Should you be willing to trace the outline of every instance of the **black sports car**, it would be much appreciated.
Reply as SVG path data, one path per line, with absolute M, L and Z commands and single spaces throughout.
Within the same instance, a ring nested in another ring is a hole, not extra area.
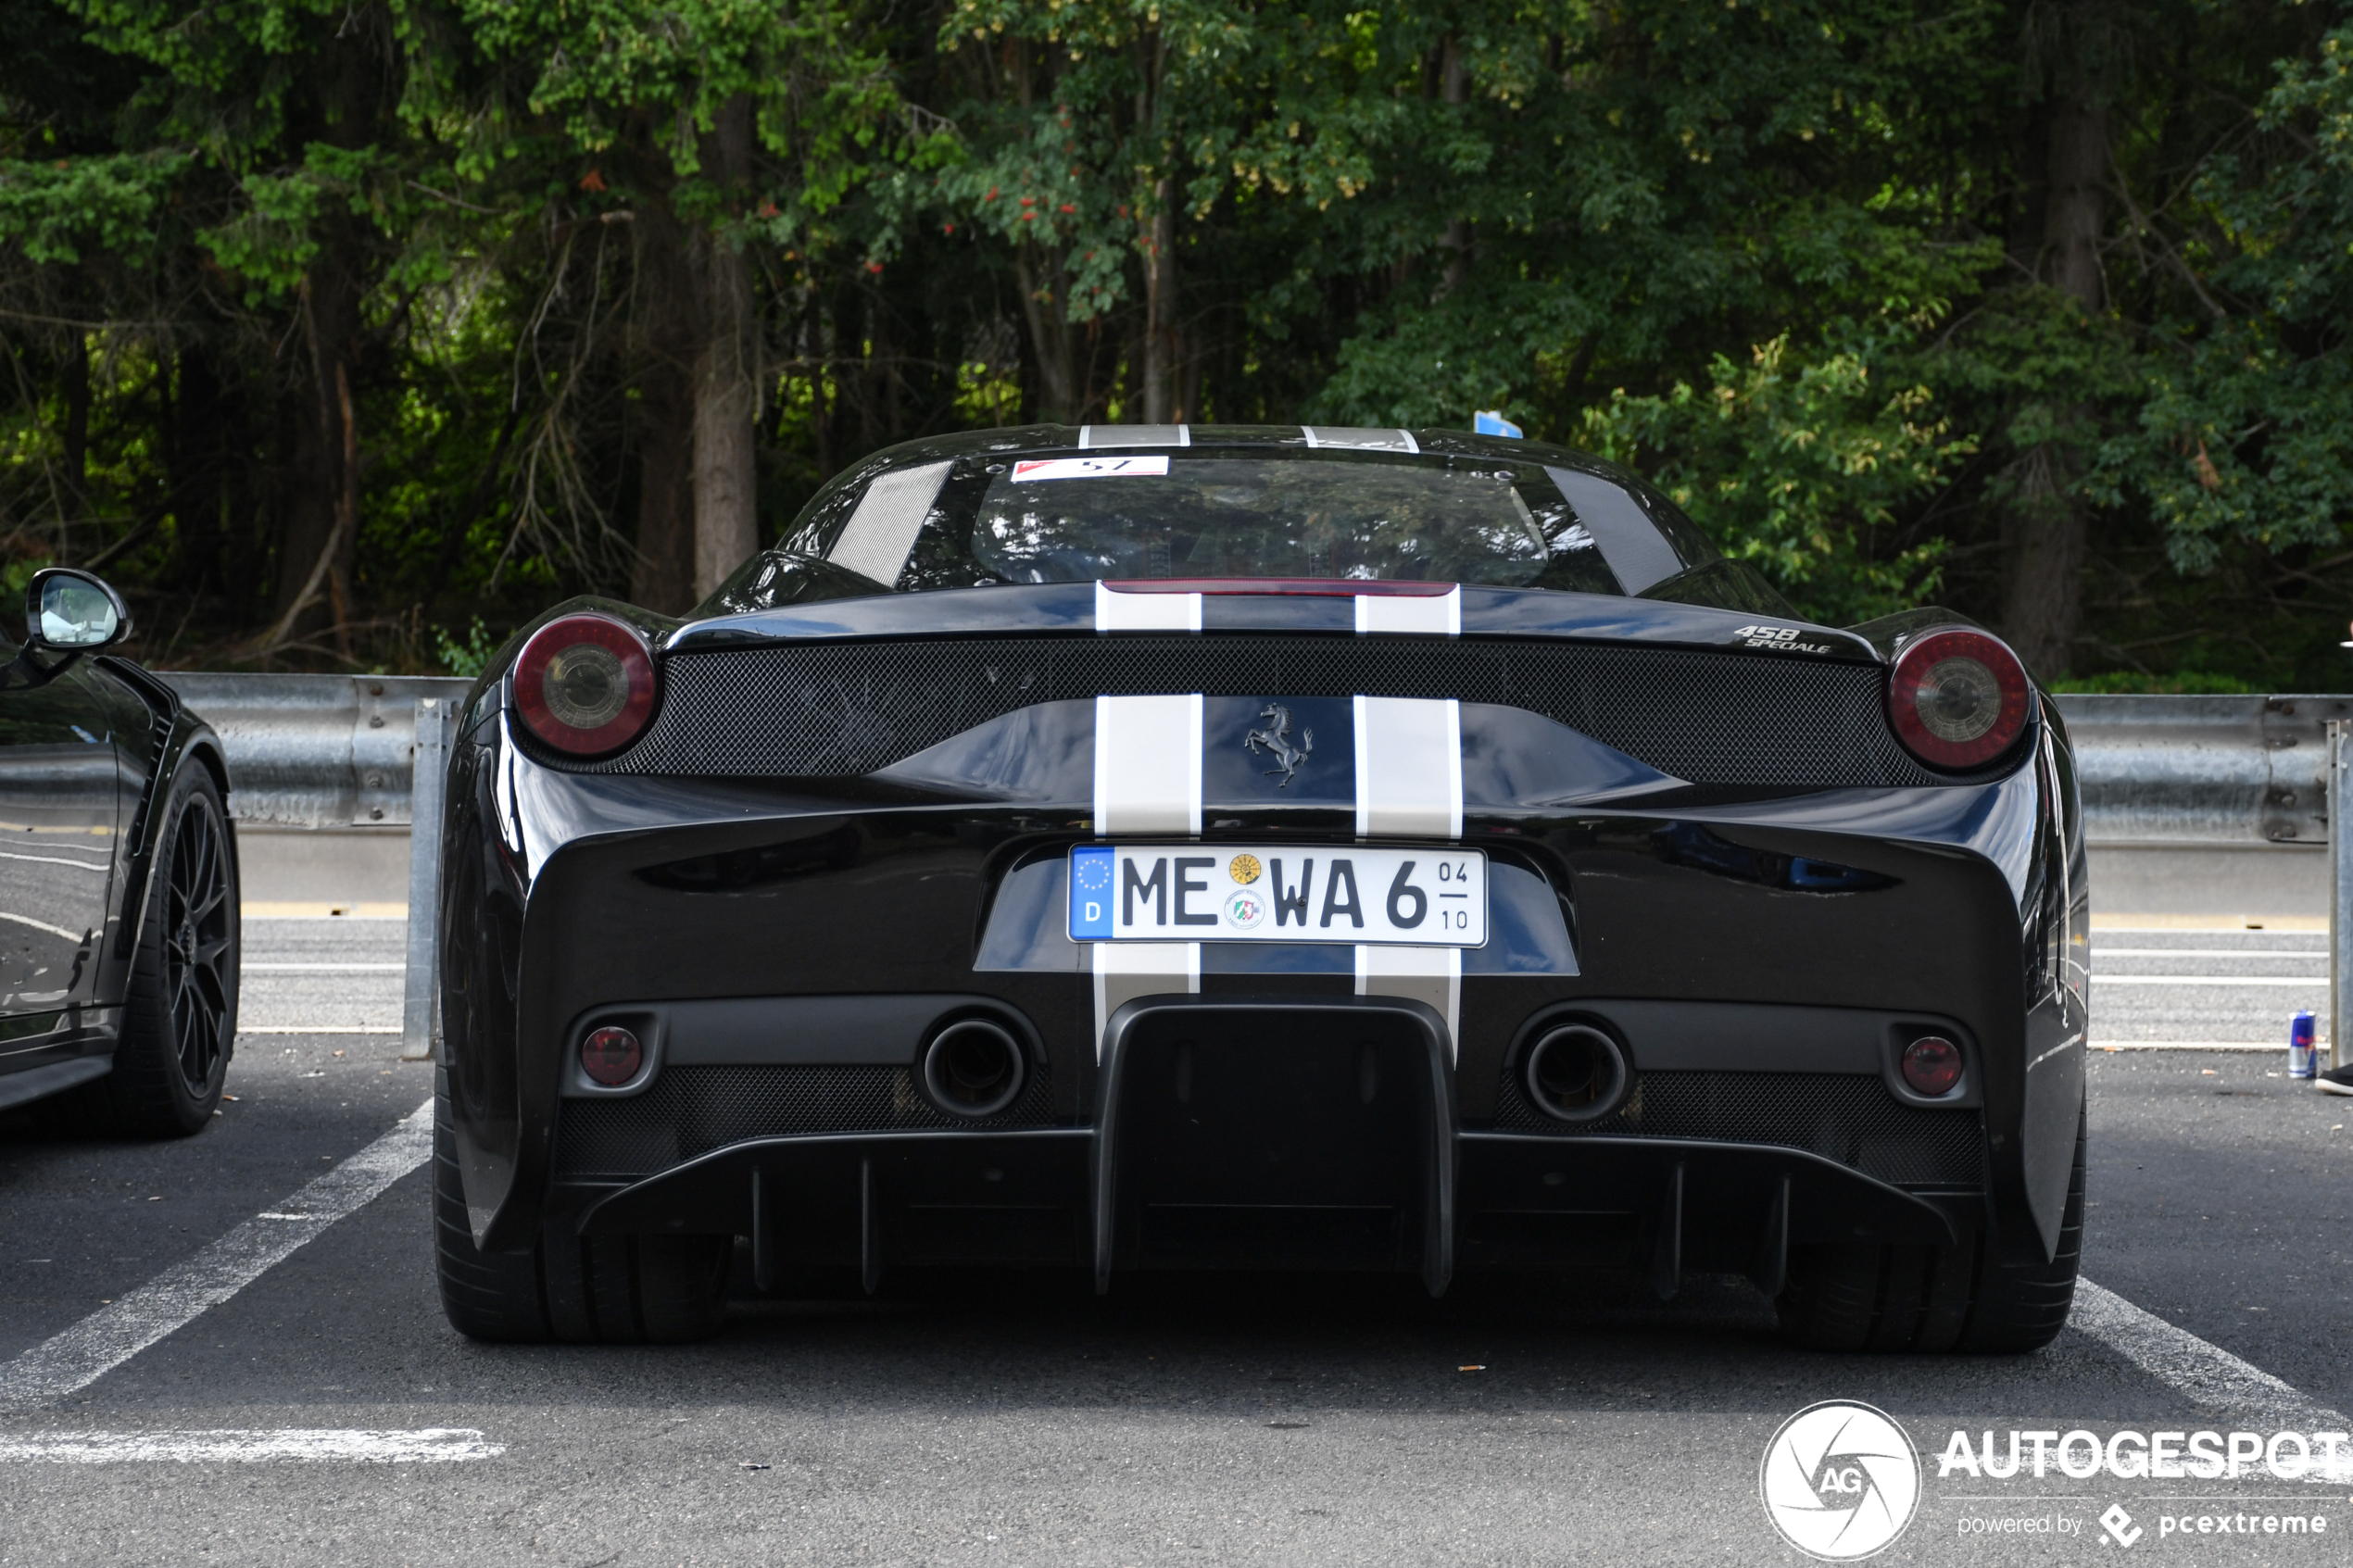
M 1665 1296 L 1690 1272 L 1746 1273 L 1806 1343 L 1885 1349 L 2027 1348 L 2057 1334 L 2073 1293 L 2083 1177 L 2086 877 L 2070 753 L 2057 716 L 2003 643 L 1941 610 L 1840 630 L 1806 623 L 1639 479 L 1561 448 L 1427 430 L 1097 426 L 993 432 L 892 447 L 847 471 L 683 623 L 605 600 L 573 600 L 519 636 L 471 696 L 448 774 L 441 935 L 444 1032 L 436 1199 L 440 1279 L 449 1319 L 482 1338 L 673 1339 L 711 1332 L 737 1260 L 768 1289 L 827 1270 L 1023 1264 L 1089 1269 L 1101 1289 L 1146 1269 L 1403 1270 L 1440 1292 L 1458 1269 L 1630 1266 Z
M 51 568 L 34 574 L 27 592 L 27 632 L 0 670 L 0 1109 L 60 1096 L 44 1108 L 99 1131 L 148 1136 L 188 1135 L 207 1125 L 219 1100 L 235 1035 L 239 930 L 237 853 L 224 802 L 228 779 L 220 742 L 168 685 L 130 661 L 102 653 L 130 633 L 130 617 L 111 587 L 84 572 Z

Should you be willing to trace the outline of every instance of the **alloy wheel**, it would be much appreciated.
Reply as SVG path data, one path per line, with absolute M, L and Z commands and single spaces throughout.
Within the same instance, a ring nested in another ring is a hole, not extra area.
M 222 828 L 208 801 L 201 794 L 191 798 L 181 815 L 173 841 L 165 909 L 164 958 L 172 1038 L 181 1071 L 192 1093 L 204 1094 L 226 1048 L 232 978 L 230 882 Z

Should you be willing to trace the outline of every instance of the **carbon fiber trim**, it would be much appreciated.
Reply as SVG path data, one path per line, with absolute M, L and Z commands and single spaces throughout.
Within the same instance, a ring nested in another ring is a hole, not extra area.
M 1018 1101 L 1002 1115 L 980 1120 L 955 1119 L 937 1110 L 916 1091 L 910 1070 L 899 1067 L 669 1067 L 641 1094 L 622 1098 L 563 1099 L 559 1115 L 555 1174 L 560 1178 L 643 1178 L 723 1146 L 755 1138 L 801 1134 L 916 1130 L 996 1130 L 1052 1124 L 1051 1086 L 1044 1068 L 1035 1066 Z
M 1620 1113 L 1592 1124 L 1566 1125 L 1541 1114 L 1528 1102 L 1516 1073 L 1506 1071 L 1496 1120 L 1497 1129 L 1571 1137 L 1603 1135 L 1690 1139 L 1761 1144 L 1804 1149 L 1895 1185 L 1982 1187 L 1985 1179 L 1984 1142 L 1979 1111 L 1911 1107 L 1897 1101 L 1876 1076 L 1832 1073 L 1649 1072 L 1639 1073 L 1633 1092 Z
M 663 706 L 646 738 L 625 755 L 592 765 L 547 760 L 569 771 L 697 777 L 857 776 L 887 766 L 1029 704 L 1106 696 L 1200 692 L 1207 696 L 1448 697 L 1517 707 L 1547 716 L 1667 773 L 1697 784 L 1773 787 L 1915 786 L 1965 782 L 1925 770 L 1902 751 L 1883 718 L 1883 671 L 1876 665 L 1653 646 L 1527 641 L 1219 633 L 909 640 L 723 650 L 673 656 L 665 667 Z

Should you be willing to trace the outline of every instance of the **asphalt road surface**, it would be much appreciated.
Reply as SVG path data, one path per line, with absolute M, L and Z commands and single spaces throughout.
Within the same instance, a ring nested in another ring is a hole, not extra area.
M 343 918 L 249 922 L 245 1024 L 220 1118 L 195 1140 L 133 1147 L 53 1136 L 31 1111 L 0 1118 L 0 1563 L 1146 1564 L 1797 1562 L 1760 1501 L 1760 1464 L 1782 1423 L 1817 1400 L 1865 1401 L 1894 1417 L 1921 1453 L 1917 1508 L 1880 1562 L 2010 1563 L 2147 1555 L 2187 1562 L 2336 1562 L 2353 1557 L 2353 1481 L 2284 1480 L 2255 1463 L 2221 1479 L 1942 1474 L 1954 1435 L 2114 1434 L 2345 1432 L 2353 1395 L 2346 1288 L 2351 1101 L 2321 1097 L 2284 1077 L 2287 1014 L 2322 1005 L 2322 937 L 2288 932 L 2101 931 L 2095 954 L 2095 1042 L 2194 1046 L 2094 1052 L 2087 1279 L 2075 1323 L 2048 1352 L 2024 1358 L 1852 1358 L 1794 1351 L 1776 1340 L 1769 1304 L 1744 1282 L 1697 1280 L 1664 1307 L 1614 1278 L 1464 1283 L 1434 1304 L 1407 1282 L 1182 1279 L 1123 1286 L 1099 1302 L 1079 1279 L 890 1278 L 876 1299 L 741 1300 L 717 1342 L 667 1349 L 475 1347 L 447 1327 L 434 1297 L 421 1123 L 431 1069 L 398 1061 L 399 923 Z M 1854 1467 L 1887 1498 L 1903 1489 L 1880 1459 Z

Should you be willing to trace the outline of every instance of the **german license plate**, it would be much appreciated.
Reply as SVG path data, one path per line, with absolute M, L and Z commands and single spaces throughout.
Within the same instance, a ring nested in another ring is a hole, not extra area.
M 1373 848 L 1344 845 L 1313 847 L 1138 845 L 1076 847 L 1069 854 L 1069 932 L 1073 941 L 1218 941 L 1479 947 L 1488 939 L 1487 857 L 1477 851 L 1425 847 Z

